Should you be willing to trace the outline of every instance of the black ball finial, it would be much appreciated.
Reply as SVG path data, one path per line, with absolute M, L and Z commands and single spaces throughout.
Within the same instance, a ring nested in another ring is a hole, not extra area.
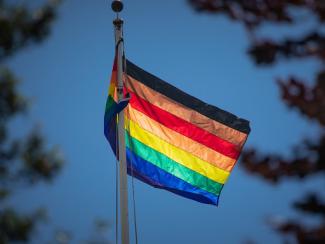
M 121 0 L 115 0 L 113 1 L 112 2 L 111 7 L 113 11 L 117 13 L 122 11 L 123 9 L 123 4 Z

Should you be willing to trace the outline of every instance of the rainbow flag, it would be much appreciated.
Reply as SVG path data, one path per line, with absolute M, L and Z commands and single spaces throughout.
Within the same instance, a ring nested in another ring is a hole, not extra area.
M 105 121 L 105 134 L 113 150 L 116 153 L 116 114 L 125 107 L 125 135 L 128 173 L 133 175 L 140 180 L 157 188 L 164 189 L 185 197 L 204 203 L 217 205 L 221 191 L 239 157 L 244 144 L 250 131 L 249 122 L 230 113 L 208 104 L 188 94 L 147 72 L 126 60 L 126 71 L 124 75 L 125 90 L 130 96 L 128 103 L 119 105 L 116 98 L 116 66 L 114 65 L 109 93 L 106 106 Z

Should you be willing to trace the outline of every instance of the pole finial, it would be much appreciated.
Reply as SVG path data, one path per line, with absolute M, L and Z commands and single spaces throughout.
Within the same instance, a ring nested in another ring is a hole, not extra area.
M 115 0 L 113 1 L 112 2 L 111 7 L 114 12 L 118 13 L 122 11 L 123 9 L 123 4 L 122 0 Z

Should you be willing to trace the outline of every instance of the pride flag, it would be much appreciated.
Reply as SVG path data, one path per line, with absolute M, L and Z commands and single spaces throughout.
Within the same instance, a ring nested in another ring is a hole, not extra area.
M 208 104 L 188 94 L 147 72 L 126 60 L 126 71 L 124 75 L 125 90 L 130 96 L 125 112 L 125 136 L 128 171 L 129 175 L 133 170 L 133 175 L 140 180 L 157 188 L 164 189 L 185 197 L 204 203 L 218 205 L 218 200 L 222 189 L 239 157 L 244 144 L 250 131 L 249 122 L 230 113 Z M 118 104 L 116 98 L 116 67 L 113 71 L 109 95 L 107 101 L 105 117 L 105 134 L 114 152 L 116 153 L 116 118 L 116 114 L 124 108 L 127 104 Z

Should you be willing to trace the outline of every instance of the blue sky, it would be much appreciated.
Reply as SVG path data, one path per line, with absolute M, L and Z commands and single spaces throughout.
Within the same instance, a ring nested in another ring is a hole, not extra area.
M 65 229 L 73 231 L 76 243 L 90 236 L 94 218 L 100 217 L 114 224 L 115 210 L 115 160 L 103 133 L 103 116 L 114 52 L 113 20 L 115 16 L 110 8 L 110 1 L 83 1 L 69 0 L 60 6 L 58 18 L 54 24 L 50 37 L 42 44 L 25 49 L 9 61 L 9 65 L 22 81 L 20 88 L 31 100 L 32 106 L 29 114 L 14 121 L 15 135 L 21 135 L 37 124 L 47 137 L 49 145 L 58 145 L 67 160 L 62 172 L 52 185 L 42 184 L 32 189 L 20 190 L 11 200 L 22 211 L 28 211 L 40 206 L 47 206 L 50 220 L 49 227 L 39 230 L 40 240 L 48 240 L 54 229 Z M 199 98 L 251 121 L 252 132 L 245 147 L 255 146 L 266 152 L 280 152 L 290 156 L 289 148 L 299 142 L 301 138 L 318 136 L 316 128 L 300 118 L 298 114 L 287 109 L 280 99 L 274 78 L 294 73 L 302 78 L 310 79 L 319 65 L 311 60 L 283 62 L 276 66 L 268 68 L 256 68 L 245 52 L 249 44 L 247 34 L 242 26 L 221 16 L 202 15 L 195 13 L 185 1 L 160 1 L 139 0 L 126 2 L 122 16 L 125 22 L 124 31 L 126 57 L 148 71 Z M 240 167 L 239 162 L 224 188 L 218 208 L 185 199 L 165 191 L 152 188 L 135 180 L 139 237 L 139 243 L 240 243 L 246 239 L 252 239 L 260 243 L 276 243 L 281 240 L 265 223 L 266 216 L 300 217 L 290 209 L 290 202 L 300 197 L 302 192 L 315 188 L 319 189 L 325 182 L 319 179 L 302 183 L 293 180 L 284 184 L 270 185 L 244 172 Z M 288 31 L 288 27 L 276 28 L 265 26 L 260 33 L 277 38 Z M 106 236 L 114 241 L 114 228 Z M 302 28 L 308 29 L 313 23 L 304 23 Z M 296 35 L 297 30 L 291 30 L 289 34 Z

